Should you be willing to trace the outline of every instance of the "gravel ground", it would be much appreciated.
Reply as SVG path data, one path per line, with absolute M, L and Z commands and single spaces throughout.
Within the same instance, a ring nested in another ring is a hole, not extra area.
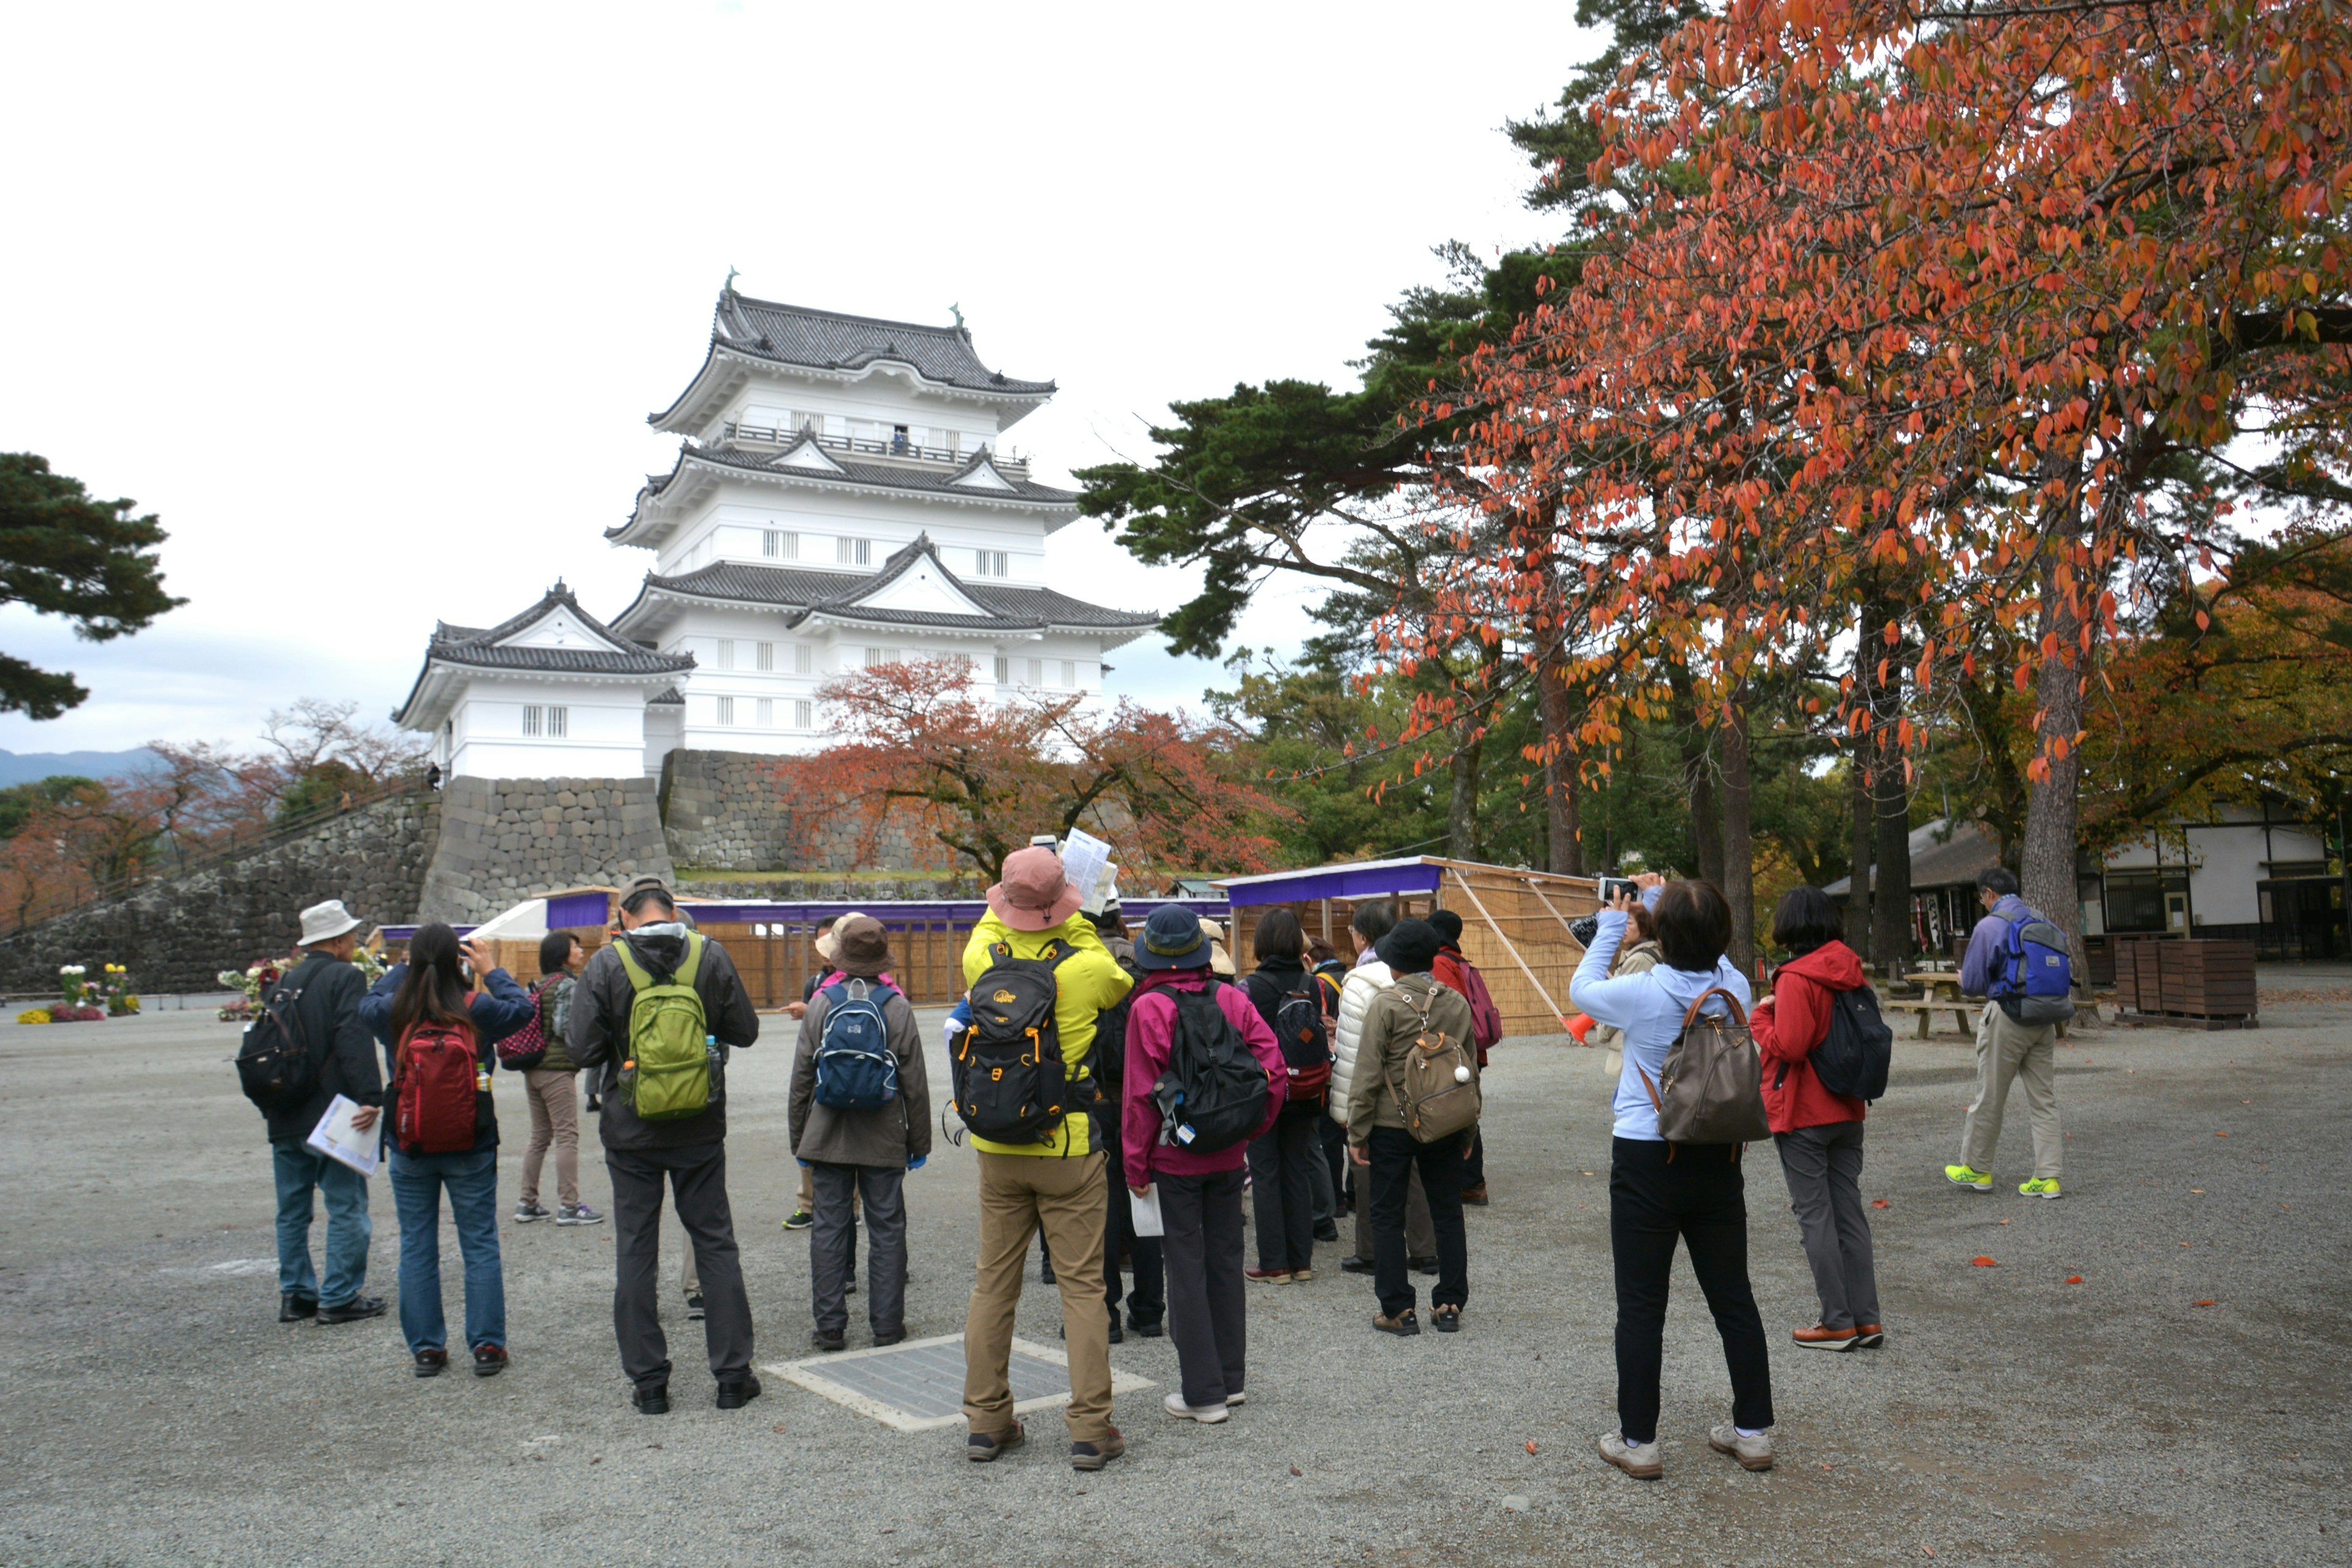
M 1799 1353 L 1781 1337 L 1815 1310 L 1776 1162 L 1750 1157 L 1754 1274 L 1774 1348 L 1780 1468 L 1750 1476 L 1706 1448 L 1705 1426 L 1728 1415 L 1721 1358 L 1686 1265 L 1678 1265 L 1664 1385 L 1667 1478 L 1644 1486 L 1601 1465 L 1591 1444 L 1614 1420 L 1606 1205 L 1607 1090 L 1591 1053 L 1515 1040 L 1488 1075 L 1491 1207 L 1471 1215 L 1472 1299 L 1462 1335 L 1399 1342 L 1372 1332 L 1370 1289 L 1323 1247 L 1313 1284 L 1252 1289 L 1252 1404 L 1222 1428 L 1170 1423 L 1157 1406 L 1175 1371 L 1165 1340 L 1115 1348 L 1114 1364 L 1159 1384 L 1118 1402 L 1129 1456 L 1091 1478 L 1066 1468 L 1058 1415 L 1032 1418 L 1033 1447 L 987 1468 L 963 1462 L 960 1429 L 904 1436 L 776 1379 L 745 1412 L 715 1412 L 696 1333 L 673 1321 L 677 1415 L 648 1420 L 627 1408 L 609 1328 L 610 1228 L 507 1227 L 504 1237 L 513 1369 L 497 1380 L 411 1378 L 394 1319 L 333 1329 L 277 1324 L 268 1151 L 227 1065 L 234 1031 L 190 1013 L 67 1028 L 0 1026 L 0 1177 L 20 1198 L 1 1241 L 1 1563 L 875 1563 L 1356 1562 L 1413 1563 L 2311 1563 L 2350 1559 L 2340 1426 L 2347 1402 L 2346 1123 L 2352 1119 L 2352 984 L 2335 972 L 2268 976 L 2265 1028 L 2253 1034 L 2091 1031 L 2061 1047 L 2067 1199 L 2029 1204 L 2007 1190 L 2028 1173 L 2021 1098 L 1989 1198 L 1945 1187 L 1973 1058 L 1957 1036 L 1900 1044 L 1892 1090 L 1873 1115 L 1868 1173 L 1890 1342 L 1876 1354 Z M 785 1049 L 761 1047 L 736 1060 L 732 1186 L 764 1363 L 803 1355 L 809 1324 L 804 1237 L 779 1231 L 795 1181 L 784 1143 Z M 910 1183 L 913 1334 L 960 1330 L 968 1289 L 974 1207 L 971 1156 L 945 1147 Z M 502 1203 L 511 1206 L 525 1118 L 518 1084 L 501 1075 Z M 394 1295 L 396 1226 L 378 1180 L 371 1290 Z M 1052 1343 L 1058 1302 L 1032 1275 L 1018 1332 Z M 602 1208 L 607 1183 L 592 1155 L 583 1186 Z M 458 1313 L 454 1245 L 444 1277 Z

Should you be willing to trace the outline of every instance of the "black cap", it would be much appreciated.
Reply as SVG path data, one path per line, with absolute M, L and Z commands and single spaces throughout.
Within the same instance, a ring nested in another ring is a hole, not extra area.
M 1430 971 L 1442 945 L 1437 929 L 1428 921 L 1418 918 L 1409 918 L 1400 921 L 1378 942 L 1376 950 L 1381 961 L 1398 973 L 1425 973 Z

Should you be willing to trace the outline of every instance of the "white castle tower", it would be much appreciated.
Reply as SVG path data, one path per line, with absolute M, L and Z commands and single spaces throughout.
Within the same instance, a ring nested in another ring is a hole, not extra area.
M 920 658 L 968 658 L 984 690 L 1103 694 L 1104 654 L 1151 628 L 1159 616 L 1104 609 L 1046 587 L 1046 537 L 1078 515 L 1074 493 L 1032 481 L 1026 464 L 999 451 L 1003 433 L 1053 395 L 1053 383 L 1013 380 L 981 363 L 967 330 L 848 316 L 751 300 L 728 288 L 719 297 L 706 361 L 685 392 L 648 423 L 684 438 L 671 471 L 648 479 L 626 523 L 605 532 L 613 544 L 652 550 L 655 561 L 635 599 L 607 624 L 587 614 L 560 583 L 534 607 L 494 628 L 437 626 L 415 688 L 394 721 L 436 736 L 434 759 L 450 777 L 603 777 L 660 773 L 664 757 L 677 747 L 770 754 L 817 751 L 825 742 L 817 688 L 837 671 Z

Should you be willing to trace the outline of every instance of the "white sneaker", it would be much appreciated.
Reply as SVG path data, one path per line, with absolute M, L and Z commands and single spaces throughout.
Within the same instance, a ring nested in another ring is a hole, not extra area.
M 1620 1431 L 1611 1431 L 1599 1438 L 1599 1452 L 1604 1459 L 1634 1479 L 1655 1479 L 1663 1475 L 1662 1452 L 1656 1441 L 1639 1445 L 1628 1443 Z
M 1734 1458 L 1743 1468 L 1756 1472 L 1773 1468 L 1773 1443 L 1769 1430 L 1751 1436 L 1740 1435 L 1735 1424 L 1726 1423 L 1711 1427 L 1708 1444 L 1717 1451 Z
M 1192 1420 L 1204 1425 L 1221 1423 L 1229 1419 L 1229 1405 L 1224 1402 L 1195 1408 L 1186 1404 L 1180 1391 L 1167 1395 L 1163 1403 L 1167 1413 L 1173 1418 Z
M 1228 1408 L 1239 1408 L 1246 1403 L 1246 1394 L 1243 1391 L 1233 1391 L 1228 1394 L 1225 1402 Z

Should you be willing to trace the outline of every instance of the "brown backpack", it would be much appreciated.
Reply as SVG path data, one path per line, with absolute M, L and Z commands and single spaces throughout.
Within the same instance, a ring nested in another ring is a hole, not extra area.
M 1760 1058 L 1739 1000 L 1728 991 L 1717 986 L 1701 994 L 1690 1006 L 1655 1085 L 1637 1064 L 1636 1068 L 1657 1111 L 1661 1138 L 1671 1144 L 1731 1144 L 1763 1141 L 1770 1132 L 1760 1090 Z M 1699 1009 L 1714 996 L 1723 996 L 1727 1007 L 1724 1016 L 1702 1016 Z
M 1431 1026 L 1429 1014 L 1439 986 L 1432 984 L 1428 1005 L 1416 1003 L 1409 990 L 1393 984 L 1384 989 L 1402 1000 L 1418 1014 L 1418 1029 L 1397 1074 L 1388 1085 L 1397 1100 L 1405 1130 L 1417 1142 L 1435 1142 L 1475 1125 L 1482 1112 L 1480 1086 L 1471 1043 Z

